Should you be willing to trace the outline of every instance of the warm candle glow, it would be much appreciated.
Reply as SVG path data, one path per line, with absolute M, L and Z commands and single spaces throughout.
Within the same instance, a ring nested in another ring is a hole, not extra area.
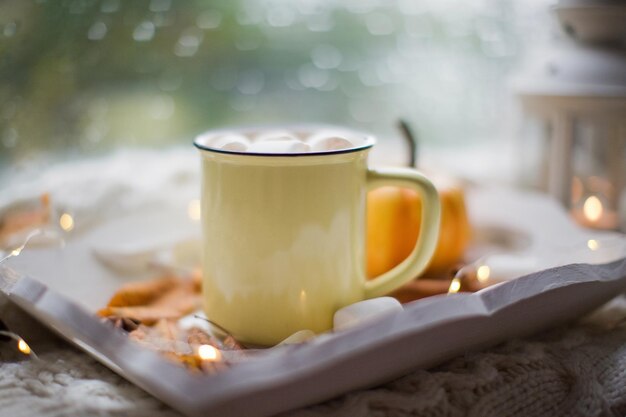
M 22 339 L 21 338 L 18 342 L 17 346 L 20 351 L 24 354 L 27 355 L 31 354 L 31 350 L 32 351 L 28 344 Z
M 461 283 L 460 279 L 455 277 L 451 282 L 448 291 L 448 293 L 458 293 L 461 288 Z
M 188 209 L 187 208 L 189 218 L 195 221 L 197 221 L 201 219 L 201 207 L 200 200 L 196 199 L 194 199 L 189 202 Z
M 603 212 L 603 208 L 602 203 L 598 197 L 594 196 L 589 196 L 585 201 L 583 207 L 583 211 L 584 215 L 589 221 L 593 222 L 597 222 L 602 216 Z
M 59 223 L 61 228 L 65 231 L 69 232 L 70 231 L 74 228 L 74 222 L 73 218 L 70 214 L 66 213 L 63 213 L 59 219 Z
M 486 265 L 482 265 L 477 269 L 476 273 L 476 276 L 479 282 L 483 283 L 485 282 L 489 279 L 490 275 L 490 267 Z
M 198 355 L 200 359 L 212 362 L 219 361 L 221 357 L 219 350 L 214 347 L 210 345 L 200 345 L 198 349 Z
M 619 229 L 620 219 L 619 213 L 608 204 L 610 200 L 608 196 L 610 190 L 605 192 L 601 191 L 594 195 L 588 195 L 582 202 L 582 204 L 578 203 L 572 210 L 572 215 L 577 222 L 584 226 L 596 229 L 609 230 Z M 597 249 L 590 248 L 592 251 Z

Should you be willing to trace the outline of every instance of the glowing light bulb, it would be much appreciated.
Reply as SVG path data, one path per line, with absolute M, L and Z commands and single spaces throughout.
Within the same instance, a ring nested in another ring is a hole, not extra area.
M 197 221 L 201 219 L 201 205 L 199 200 L 198 199 L 194 199 L 189 202 L 187 210 L 189 218 L 192 220 Z
M 60 216 L 59 220 L 59 224 L 62 229 L 67 232 L 71 231 L 74 227 L 74 221 L 73 217 L 69 214 L 68 213 L 64 213 Z
M 604 210 L 601 200 L 596 196 L 589 196 L 585 201 L 583 207 L 583 211 L 584 215 L 589 221 L 593 222 L 597 222 L 602 216 Z
M 482 283 L 486 282 L 489 278 L 491 273 L 490 267 L 486 265 L 482 265 L 477 269 L 476 274 L 476 276 L 478 280 Z
M 593 251 L 597 250 L 599 247 L 599 243 L 598 241 L 594 239 L 590 239 L 587 243 L 588 248 Z
M 451 282 L 450 287 L 449 285 L 448 293 L 458 293 L 461 288 L 461 283 L 460 279 L 455 277 Z
M 210 345 L 200 345 L 198 349 L 198 355 L 202 361 L 203 360 L 213 362 L 219 361 L 221 358 L 221 354 L 218 349 Z
M 19 339 L 17 346 L 20 351 L 21 352 L 26 355 L 30 355 L 32 351 L 28 344 L 22 339 Z

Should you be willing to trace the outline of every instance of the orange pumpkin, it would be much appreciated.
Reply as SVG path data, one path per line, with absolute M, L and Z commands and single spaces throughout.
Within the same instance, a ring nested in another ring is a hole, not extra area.
M 404 260 L 412 250 L 419 234 L 419 224 L 421 216 L 421 202 L 418 194 L 412 190 L 388 186 L 369 191 L 367 198 L 367 276 L 372 278 L 389 270 Z M 470 227 L 466 211 L 463 189 L 458 185 L 434 181 L 439 193 L 442 208 L 439 240 L 434 254 L 425 273 L 430 274 L 437 274 L 448 271 L 461 260 L 470 238 Z

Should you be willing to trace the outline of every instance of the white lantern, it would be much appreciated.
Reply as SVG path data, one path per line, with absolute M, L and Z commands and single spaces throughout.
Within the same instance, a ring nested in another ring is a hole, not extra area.
M 626 228 L 626 75 L 626 1 L 603 2 L 599 1 L 562 1 L 553 8 L 568 38 L 555 44 L 533 61 L 533 65 L 513 83 L 526 115 L 538 120 L 545 126 L 544 171 L 539 184 L 569 209 L 576 220 L 586 226 L 602 229 Z

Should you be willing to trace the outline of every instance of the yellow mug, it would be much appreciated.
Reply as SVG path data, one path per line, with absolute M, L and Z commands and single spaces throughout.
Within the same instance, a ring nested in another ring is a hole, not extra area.
M 428 179 L 413 169 L 403 168 L 372 169 L 367 166 L 367 154 L 375 142 L 372 136 L 342 128 L 316 125 L 280 128 L 302 138 L 329 129 L 357 144 L 346 149 L 286 154 L 260 154 L 211 148 L 210 143 L 216 136 L 234 134 L 251 137 L 276 131 L 276 127 L 246 128 L 208 132 L 197 137 L 194 142 L 202 157 L 203 295 L 205 313 L 210 319 L 224 328 L 238 340 L 247 344 L 272 346 L 298 330 L 308 329 L 317 333 L 332 329 L 334 311 L 355 302 L 386 294 L 418 276 L 425 268 L 434 252 L 439 230 L 440 206 L 437 191 Z M 372 280 L 366 280 L 365 219 L 367 190 L 385 185 L 413 188 L 421 195 L 423 207 L 419 240 L 409 257 L 395 268 Z

